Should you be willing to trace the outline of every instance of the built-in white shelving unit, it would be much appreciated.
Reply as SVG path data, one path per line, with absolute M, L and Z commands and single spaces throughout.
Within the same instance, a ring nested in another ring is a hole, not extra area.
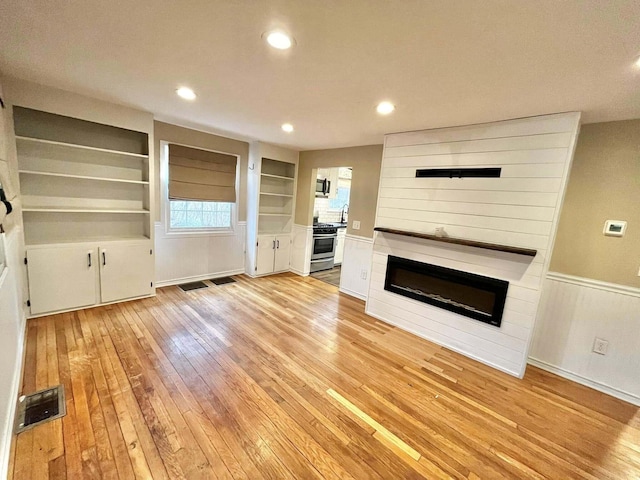
M 149 157 L 149 134 L 14 105 L 13 111 L 18 157 L 25 239 L 27 253 L 31 311 L 32 315 L 64 310 L 152 294 L 153 270 L 153 251 L 151 213 L 151 163 Z
M 296 165 L 291 163 L 266 158 L 262 158 L 260 176 L 260 190 L 258 212 L 258 235 L 290 233 L 293 221 L 294 190 Z
M 289 270 L 290 261 L 291 239 L 295 201 L 297 153 L 264 144 L 256 143 L 251 145 L 250 160 L 253 168 L 249 173 L 249 202 L 247 228 L 249 245 L 253 245 L 256 250 L 248 251 L 248 272 L 252 275 L 261 275 Z

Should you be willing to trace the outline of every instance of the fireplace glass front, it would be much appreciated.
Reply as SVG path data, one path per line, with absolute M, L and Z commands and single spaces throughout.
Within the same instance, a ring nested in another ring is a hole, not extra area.
M 463 315 L 498 327 L 500 327 L 509 283 L 501 280 L 393 256 L 389 256 L 387 266 L 384 289 L 389 291 Z

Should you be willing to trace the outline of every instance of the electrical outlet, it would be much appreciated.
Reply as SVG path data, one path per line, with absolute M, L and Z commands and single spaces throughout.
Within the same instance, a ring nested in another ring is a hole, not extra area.
M 354 220 L 353 223 L 353 229 L 355 230 L 359 230 L 360 228 L 360 221 L 358 221 Z
M 367 278 L 367 274 L 368 274 L 367 270 L 363 269 L 361 271 L 361 278 L 362 280 L 366 280 Z
M 594 352 L 599 354 L 604 355 L 607 353 L 608 343 L 609 342 L 600 338 L 596 337 L 594 342 L 593 351 Z

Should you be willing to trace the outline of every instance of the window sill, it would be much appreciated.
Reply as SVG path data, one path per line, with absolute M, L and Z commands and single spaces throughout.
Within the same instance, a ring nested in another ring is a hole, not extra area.
M 163 226 L 162 231 L 164 238 L 192 238 L 213 237 L 236 236 L 237 234 L 235 226 L 229 228 L 211 229 L 168 229 Z

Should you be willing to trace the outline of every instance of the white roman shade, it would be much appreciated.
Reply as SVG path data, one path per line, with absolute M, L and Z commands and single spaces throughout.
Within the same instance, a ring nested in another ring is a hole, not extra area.
M 236 202 L 236 170 L 237 160 L 235 156 L 192 148 L 178 145 L 169 144 L 169 198 L 179 200 Z

